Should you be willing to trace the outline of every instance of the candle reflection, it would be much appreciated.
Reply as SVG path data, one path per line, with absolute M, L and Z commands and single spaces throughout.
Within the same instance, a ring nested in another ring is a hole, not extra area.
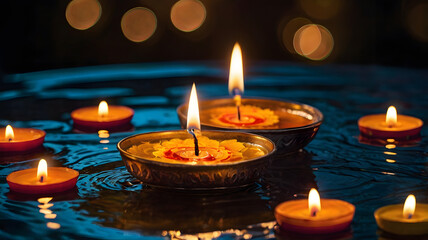
M 99 130 L 98 133 L 100 140 L 101 138 L 100 142 L 101 144 L 105 144 L 109 143 L 109 140 L 108 139 L 110 135 L 109 136 L 109 131 L 107 130 Z M 106 146 L 104 149 L 108 149 Z
M 55 204 L 51 203 L 48 203 L 54 198 L 50 197 L 42 197 L 44 198 L 39 198 L 37 201 L 41 204 L 37 206 L 40 208 L 39 212 L 43 214 L 46 219 L 56 219 L 57 215 L 58 214 L 54 214 L 49 208 L 53 206 Z M 57 223 L 53 222 L 47 222 L 46 226 L 51 229 L 59 229 L 61 225 Z

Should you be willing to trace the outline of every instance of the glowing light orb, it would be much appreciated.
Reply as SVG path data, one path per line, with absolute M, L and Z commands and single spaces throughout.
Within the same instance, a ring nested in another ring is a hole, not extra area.
M 125 37 L 131 41 L 136 42 L 142 42 L 150 38 L 154 33 L 157 27 L 157 22 L 156 15 L 150 10 L 146 8 L 141 7 L 137 7 L 127 11 L 123 16 L 121 21 L 121 25 L 122 31 Z
M 65 14 L 67 22 L 74 28 L 80 30 L 85 30 L 90 28 L 96 24 L 100 18 L 102 13 L 102 9 L 100 3 L 96 0 L 73 0 L 67 6 Z
M 176 28 L 184 32 L 189 32 L 197 30 L 204 22 L 206 18 L 206 10 L 204 6 L 200 1 L 196 0 L 181 0 L 176 3 L 172 7 L 170 16 L 173 24 Z

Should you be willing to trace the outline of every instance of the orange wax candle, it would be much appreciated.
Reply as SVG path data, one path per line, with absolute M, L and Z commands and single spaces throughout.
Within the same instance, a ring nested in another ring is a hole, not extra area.
M 416 199 L 414 195 L 409 195 L 406 200 L 404 205 L 402 204 L 390 205 L 382 207 L 376 210 L 374 214 L 377 223 L 379 227 L 385 231 L 395 234 L 400 235 L 421 235 L 428 234 L 428 204 L 416 204 Z
M 6 128 L 0 128 L 0 152 L 22 152 L 31 150 L 35 149 L 43 144 L 46 133 L 42 130 L 29 128 L 17 128 L 13 129 L 9 124 Z
M 349 227 L 354 215 L 355 210 L 355 206 L 345 201 L 333 199 L 320 199 L 318 192 L 314 189 L 311 189 L 308 199 L 286 201 L 278 205 L 275 209 L 275 217 L 279 225 L 283 230 L 297 232 L 307 234 L 318 234 L 338 232 L 343 230 Z
M 62 167 L 47 167 L 47 162 L 42 158 L 39 163 L 38 168 L 34 168 L 13 172 L 8 175 L 6 179 L 9 185 L 11 191 L 28 194 L 42 194 L 62 192 L 72 188 L 76 185 L 77 180 L 79 173 L 73 169 Z
M 390 106 L 388 109 L 387 114 L 380 114 L 368 115 L 360 118 L 358 122 L 359 127 L 361 134 L 370 137 L 384 139 L 411 139 L 419 136 L 423 124 L 422 120 L 414 117 L 403 115 L 397 115 L 397 112 L 394 106 Z
M 124 125 L 129 124 L 132 119 L 134 112 L 131 108 L 124 106 L 109 106 L 105 101 L 101 101 L 98 107 L 96 106 L 86 107 L 75 110 L 70 114 L 76 127 L 80 127 L 94 129 L 103 129 L 107 130 Z

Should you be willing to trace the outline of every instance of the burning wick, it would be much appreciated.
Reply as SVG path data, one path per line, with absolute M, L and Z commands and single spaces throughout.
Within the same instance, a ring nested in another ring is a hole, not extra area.
M 241 121 L 240 104 L 241 106 L 241 96 L 243 95 L 244 91 L 243 65 L 242 58 L 242 52 L 240 47 L 238 43 L 235 43 L 232 53 L 230 66 L 228 86 L 229 94 L 231 94 L 233 97 L 237 108 L 237 112 L 238 120 Z
M 235 104 L 237 108 L 237 112 L 238 120 L 241 121 L 240 104 L 241 106 L 241 92 L 238 88 L 234 88 L 236 89 L 233 89 L 233 92 Z
M 316 189 L 312 188 L 309 193 L 308 200 L 308 202 L 310 214 L 314 218 L 321 209 L 320 198 L 318 191 Z
M 37 172 L 37 178 L 38 178 L 40 183 L 43 183 L 44 179 L 45 181 L 47 177 L 47 164 L 46 160 L 42 159 L 39 162 Z
M 192 135 L 194 139 L 195 151 L 195 155 L 199 157 L 199 151 L 198 140 L 196 135 L 199 134 L 201 127 L 200 128 L 199 109 L 197 96 L 196 87 L 194 83 L 193 83 L 191 92 L 189 100 L 188 114 L 187 117 L 187 132 Z
M 108 117 L 107 116 L 109 112 L 108 107 L 108 105 L 106 101 L 102 101 L 99 103 L 98 110 L 98 116 L 102 118 Z
M 411 219 L 413 216 L 415 210 L 416 204 L 416 199 L 414 195 L 412 194 L 406 198 L 403 208 L 403 217 L 409 219 Z
M 14 135 L 13 128 L 9 125 L 6 126 L 5 134 L 5 138 L 8 139 L 9 143 L 10 142 L 14 139 Z
M 387 111 L 386 118 L 386 123 L 389 128 L 395 127 L 397 124 L 397 111 L 395 107 L 394 106 L 390 106 Z
M 194 139 L 195 151 L 195 155 L 198 156 L 199 156 L 199 151 L 198 140 L 195 133 L 195 129 L 187 129 L 188 133 L 192 135 Z

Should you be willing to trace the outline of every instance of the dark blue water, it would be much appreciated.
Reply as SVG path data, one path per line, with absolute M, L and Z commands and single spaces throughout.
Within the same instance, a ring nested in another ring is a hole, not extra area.
M 223 69 L 224 64 L 208 62 L 180 62 L 176 63 L 136 64 L 53 70 L 5 76 L 0 93 L 0 126 L 11 124 L 16 127 L 31 127 L 45 130 L 47 134 L 43 150 L 20 156 L 1 156 L 0 175 L 0 239 L 95 238 L 121 239 L 181 237 L 185 239 L 218 237 L 222 239 L 245 238 L 263 239 L 275 237 L 273 210 L 278 203 L 289 199 L 305 197 L 310 187 L 317 187 L 322 197 L 343 199 L 356 205 L 356 212 L 351 230 L 319 239 L 350 238 L 361 239 L 394 238 L 377 229 L 373 215 L 374 210 L 384 205 L 402 203 L 408 194 L 415 194 L 418 202 L 428 202 L 428 162 L 427 127 L 422 129 L 422 141 L 412 146 L 390 148 L 359 143 L 357 121 L 362 115 L 385 112 L 389 105 L 395 105 L 400 113 L 418 117 L 428 122 L 428 71 L 391 68 L 376 66 L 330 66 L 312 67 L 276 62 L 261 62 L 246 68 L 245 95 L 286 99 L 314 105 L 324 113 L 325 120 L 316 138 L 303 151 L 275 161 L 266 176 L 256 184 L 240 191 L 202 195 L 176 193 L 152 189 L 140 184 L 125 169 L 115 145 L 121 138 L 138 133 L 179 128 L 175 108 L 185 100 L 192 82 L 196 82 L 200 99 L 227 95 L 227 69 Z M 77 170 L 81 173 L 76 189 L 52 197 L 50 210 L 57 216 L 49 220 L 40 211 L 38 197 L 27 197 L 9 192 L 6 177 L 11 172 L 36 166 L 40 158 L 46 158 L 50 165 L 64 166 Z M 76 108 L 96 104 L 104 98 L 111 104 L 127 105 L 135 110 L 132 129 L 126 132 L 110 133 L 109 138 L 101 137 L 96 133 L 82 134 L 74 131 L 69 113 Z M 287 239 L 314 239 L 285 233 L 276 237 Z

